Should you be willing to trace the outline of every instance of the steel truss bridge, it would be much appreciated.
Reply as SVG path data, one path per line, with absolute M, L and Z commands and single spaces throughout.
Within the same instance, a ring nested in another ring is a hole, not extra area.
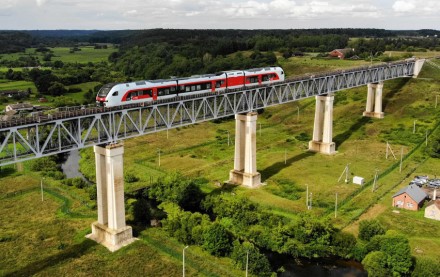
M 177 97 L 161 101 L 151 102 L 143 106 L 139 105 L 128 105 L 111 108 L 87 108 L 59 111 L 51 115 L 27 117 L 13 121 L 0 122 L 0 166 L 88 147 L 99 144 L 107 144 L 168 129 L 231 116 L 238 113 L 245 113 L 268 107 L 291 102 L 320 95 L 324 95 L 347 89 L 397 78 L 410 76 L 414 75 L 415 60 L 407 60 L 399 62 L 305 76 L 266 86 L 247 88 L 219 93 L 208 93 L 185 97 Z

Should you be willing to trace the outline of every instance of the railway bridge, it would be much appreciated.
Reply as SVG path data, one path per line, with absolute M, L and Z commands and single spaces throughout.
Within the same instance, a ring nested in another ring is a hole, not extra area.
M 383 119 L 382 100 L 382 93 L 384 81 L 404 77 L 417 77 L 424 63 L 425 59 L 409 59 L 404 61 L 349 69 L 298 77 L 269 85 L 225 91 L 220 93 L 208 93 L 184 97 L 179 97 L 137 105 L 127 105 L 109 108 L 68 108 L 46 115 L 26 117 L 0 123 L 0 166 L 93 146 L 95 154 L 97 191 L 98 221 L 92 224 L 92 233 L 87 236 L 114 251 L 134 240 L 131 227 L 126 225 L 124 202 L 123 156 L 124 150 L 122 140 L 170 129 L 235 115 L 236 122 L 234 167 L 230 172 L 230 182 L 253 188 L 261 185 L 261 175 L 257 172 L 256 159 L 256 140 L 257 110 L 312 97 L 316 99 L 313 137 L 309 144 L 309 150 L 330 155 L 336 153 L 336 146 L 332 139 L 334 93 L 356 87 L 368 85 L 366 106 L 363 116 Z

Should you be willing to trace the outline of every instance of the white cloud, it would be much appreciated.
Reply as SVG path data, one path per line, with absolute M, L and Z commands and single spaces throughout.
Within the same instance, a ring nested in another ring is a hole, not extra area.
M 127 16 L 137 15 L 138 14 L 137 10 L 133 9 L 134 10 L 131 10 L 124 12 L 124 15 Z
M 416 7 L 415 4 L 409 1 L 396 1 L 393 5 L 392 7 L 394 11 L 401 13 L 409 12 L 414 11 Z
M 48 1 L 46 0 L 36 0 L 37 7 L 38 6 L 42 6 Z

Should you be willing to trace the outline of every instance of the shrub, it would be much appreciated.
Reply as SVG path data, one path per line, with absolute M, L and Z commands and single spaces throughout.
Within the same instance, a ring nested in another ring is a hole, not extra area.
M 203 238 L 204 238 L 203 248 L 213 255 L 218 256 L 224 256 L 228 255 L 231 250 L 231 243 L 232 237 L 230 233 L 219 223 L 216 222 L 210 226 L 204 234 Z
M 385 228 L 376 220 L 362 220 L 364 221 L 360 221 L 359 228 L 359 238 L 365 241 L 370 241 L 371 238 L 377 235 L 381 235 L 385 234 Z

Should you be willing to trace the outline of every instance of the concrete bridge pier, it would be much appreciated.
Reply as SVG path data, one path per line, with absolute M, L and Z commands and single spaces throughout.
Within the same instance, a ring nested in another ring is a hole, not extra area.
M 233 183 L 243 185 L 251 188 L 258 187 L 261 183 L 261 175 L 257 172 L 256 163 L 256 132 L 257 112 L 251 112 L 246 114 L 235 114 L 236 122 L 235 146 L 234 169 L 230 171 L 230 182 Z
M 94 146 L 96 166 L 97 201 L 98 221 L 92 224 L 92 233 L 85 236 L 103 245 L 113 252 L 129 244 L 135 240 L 132 234 L 132 227 L 126 226 L 125 217 L 124 190 L 123 165 L 123 158 L 124 148 L 122 143 L 108 145 L 104 147 Z
M 334 97 L 333 95 L 326 95 L 324 96 L 316 96 L 316 102 L 315 115 L 314 126 L 313 139 L 309 143 L 309 151 L 322 153 L 323 154 L 331 155 L 336 153 L 335 144 L 332 140 L 333 107 Z
M 366 109 L 363 114 L 363 116 L 367 117 L 378 118 L 384 118 L 384 114 L 382 110 L 382 102 L 383 86 L 383 82 L 379 82 L 381 83 L 369 83 L 368 86 L 368 91 L 367 98 Z M 374 106 L 374 111 L 373 109 Z

